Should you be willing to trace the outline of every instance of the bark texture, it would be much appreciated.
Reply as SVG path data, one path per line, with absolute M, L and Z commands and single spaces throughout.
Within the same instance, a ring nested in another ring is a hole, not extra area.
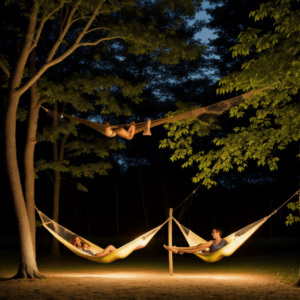
M 30 108 L 29 112 L 27 136 L 24 157 L 25 181 L 25 195 L 26 205 L 30 228 L 31 233 L 34 252 L 35 252 L 36 224 L 35 226 L 35 181 L 34 158 L 34 154 L 36 142 L 36 136 L 39 113 L 40 106 L 38 105 L 37 84 L 38 83 L 34 83 L 31 87 L 30 91 L 31 97 Z M 35 50 L 33 50 L 30 56 L 30 75 L 33 76 L 35 72 Z
M 42 278 L 38 270 L 36 263 L 31 234 L 30 226 L 29 222 L 20 180 L 20 175 L 17 162 L 16 143 L 15 135 L 16 131 L 16 115 L 19 98 L 12 90 L 10 93 L 6 115 L 5 122 L 5 132 L 6 152 L 5 150 L 8 177 L 12 195 L 15 213 L 17 221 L 20 245 L 20 255 L 19 268 L 15 278 Z
M 20 179 L 20 174 L 17 159 L 16 136 L 16 115 L 20 97 L 22 93 L 18 89 L 20 86 L 25 66 L 30 53 L 30 49 L 34 35 L 39 7 L 38 3 L 34 1 L 32 12 L 24 42 L 24 44 L 9 84 L 9 93 L 4 124 L 5 146 L 5 151 L 8 179 L 12 194 L 12 198 L 18 227 L 20 246 L 20 254 L 19 269 L 15 277 L 16 278 L 24 277 L 29 278 L 42 278 L 37 267 L 34 253 L 30 228 L 25 202 Z

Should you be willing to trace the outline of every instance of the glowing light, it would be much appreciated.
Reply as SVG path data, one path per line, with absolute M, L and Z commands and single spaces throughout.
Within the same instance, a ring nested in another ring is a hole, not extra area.
M 137 279 L 143 279 L 147 280 L 151 279 L 155 279 L 159 280 L 164 279 L 170 279 L 174 278 L 181 279 L 205 279 L 228 280 L 230 281 L 235 280 L 249 280 L 251 276 L 244 275 L 238 274 L 240 275 L 220 274 L 184 274 L 180 273 L 176 274 L 171 278 L 168 273 L 158 273 L 152 272 L 154 273 L 144 272 L 136 272 L 128 273 L 122 272 L 124 273 L 113 273 L 91 274 L 80 273 L 76 274 L 71 274 L 67 273 L 63 274 L 48 274 L 52 277 L 70 277 L 75 278 L 73 277 L 83 278 L 87 277 L 94 278 L 115 278 L 132 279 L 136 280 Z
M 63 118 L 63 115 L 61 115 L 61 118 Z

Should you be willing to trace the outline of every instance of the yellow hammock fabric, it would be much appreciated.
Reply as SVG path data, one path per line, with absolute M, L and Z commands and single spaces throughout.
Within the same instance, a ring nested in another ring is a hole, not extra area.
M 215 252 L 211 253 L 201 253 L 200 251 L 194 254 L 200 258 L 207 262 L 215 262 L 221 259 L 226 256 L 230 256 L 246 241 L 252 236 L 252 234 L 256 232 L 260 227 L 262 225 L 272 216 L 295 196 L 300 194 L 300 190 L 297 191 L 278 208 L 271 213 L 270 215 L 263 218 L 235 232 L 224 238 L 229 244 Z M 199 245 L 200 244 L 204 244 L 208 242 L 187 228 L 182 225 L 174 218 L 173 219 L 179 227 L 181 231 L 186 239 L 190 247 Z
M 234 106 L 238 105 L 254 94 L 261 92 L 269 88 L 271 85 L 268 86 L 254 91 L 252 91 L 244 94 L 209 106 L 190 111 L 170 117 L 167 117 L 151 121 L 151 128 L 164 124 L 168 122 L 176 122 L 185 119 L 195 118 L 201 116 L 202 121 L 207 122 L 209 121 L 211 115 L 216 115 L 220 114 Z M 132 124 L 107 125 L 79 118 L 63 113 L 58 113 L 61 117 L 65 117 L 74 120 L 92 128 L 104 134 L 106 129 L 109 128 L 114 129 L 119 128 L 128 127 Z M 135 133 L 143 132 L 146 128 L 147 122 L 136 123 L 136 128 Z M 46 108 L 42 107 L 48 113 L 54 117 L 54 112 Z
M 102 263 L 110 263 L 117 259 L 121 259 L 125 258 L 131 254 L 137 246 L 145 247 L 154 236 L 162 227 L 169 219 L 159 226 L 140 236 L 134 240 L 116 250 L 108 255 L 103 257 L 99 257 L 91 255 L 85 252 L 74 246 L 70 243 L 70 239 L 76 234 L 65 228 L 49 218 L 44 214 L 36 208 L 37 211 L 42 221 L 43 226 L 58 240 L 73 252 L 77 255 L 95 262 Z M 81 237 L 80 238 L 92 248 L 88 249 L 95 253 L 101 253 L 104 249 L 100 247 Z
M 221 260 L 225 256 L 231 256 L 254 232 L 259 229 L 259 227 L 265 223 L 274 213 L 247 226 L 236 232 L 235 232 L 224 238 L 229 244 L 215 252 L 211 253 L 193 253 L 197 256 L 207 262 L 215 262 Z M 173 218 L 175 222 L 176 222 L 187 241 L 190 247 L 199 245 L 200 244 L 204 244 L 208 242 L 187 228 L 180 224 L 177 220 Z

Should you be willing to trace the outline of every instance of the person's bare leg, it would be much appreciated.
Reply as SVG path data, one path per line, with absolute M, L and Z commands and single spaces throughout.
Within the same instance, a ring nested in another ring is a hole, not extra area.
M 151 124 L 151 120 L 149 117 L 147 120 L 146 128 L 143 133 L 143 135 L 147 135 L 150 136 L 153 134 L 150 132 Z
M 117 249 L 112 245 L 108 245 L 110 246 L 106 247 L 102 253 L 97 253 L 96 256 L 100 257 L 105 256 L 115 251 Z
M 120 128 L 114 129 L 115 133 L 121 137 L 127 139 L 127 140 L 131 140 L 134 136 L 135 134 L 135 125 L 131 125 L 128 130 L 128 131 L 123 128 Z
M 129 131 L 130 135 L 130 139 L 132 139 L 133 138 L 135 134 L 136 127 L 137 126 L 133 125 L 135 123 L 133 122 L 132 121 L 133 124 L 131 125 L 128 131 Z
M 110 127 L 106 127 L 104 133 L 105 136 L 110 137 L 115 137 L 116 135 L 115 131 Z M 110 123 L 106 121 L 105 123 L 104 121 L 104 125 L 109 126 L 110 126 Z
M 176 254 L 179 252 L 173 248 L 175 247 L 170 247 L 165 245 L 163 246 L 166 250 L 171 251 L 175 254 Z
M 171 251 L 176 254 L 179 253 L 181 254 L 186 253 L 195 253 L 201 250 L 205 250 L 206 249 L 205 246 L 202 245 L 190 247 L 175 247 L 177 246 L 169 247 L 164 245 L 164 248 L 167 250 Z

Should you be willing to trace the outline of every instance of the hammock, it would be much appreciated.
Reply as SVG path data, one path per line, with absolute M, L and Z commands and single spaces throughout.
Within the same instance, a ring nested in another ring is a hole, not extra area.
M 134 240 L 123 246 L 119 248 L 113 252 L 103 257 L 99 257 L 91 255 L 78 248 L 70 243 L 70 239 L 75 235 L 78 235 L 65 228 L 54 221 L 48 217 L 36 208 L 37 211 L 42 221 L 42 225 L 58 240 L 73 252 L 77 255 L 95 262 L 102 263 L 109 263 L 115 260 L 125 258 L 131 254 L 138 246 L 142 248 L 145 247 L 154 236 L 162 227 L 170 219 L 167 219 L 164 223 L 157 227 L 140 236 Z M 79 236 L 82 241 L 86 243 L 90 246 L 90 250 L 95 253 L 101 253 L 104 249 Z
M 263 91 L 269 88 L 271 85 L 268 86 L 254 91 L 252 91 L 244 94 L 209 106 L 190 111 L 183 113 L 170 117 L 161 118 L 156 120 L 151 121 L 151 128 L 164 124 L 168 122 L 176 122 L 185 119 L 195 118 L 200 117 L 201 121 L 208 122 L 211 115 L 218 115 L 234 106 L 238 105 L 244 102 L 246 99 L 255 94 Z M 75 120 L 76 121 L 94 129 L 100 132 L 105 135 L 105 132 L 107 128 L 115 129 L 120 128 L 128 127 L 133 124 L 107 125 L 87 120 L 73 116 L 63 113 L 59 113 L 60 116 Z M 135 123 L 136 128 L 135 133 L 138 133 L 147 130 L 147 122 Z M 41 106 L 45 111 L 53 117 L 54 116 L 54 112 Z
M 215 252 L 211 253 L 203 253 L 201 252 L 193 253 L 197 256 L 207 262 L 214 262 L 218 261 L 224 257 L 230 256 L 245 242 L 273 215 L 282 207 L 296 195 L 298 195 L 298 191 L 276 210 L 271 213 L 270 215 L 263 218 L 235 232 L 224 238 L 228 243 L 226 246 Z M 182 225 L 174 218 L 173 219 L 179 227 L 181 231 L 186 239 L 190 247 L 199 245 L 200 244 L 204 244 L 208 242 L 187 228 Z M 206 251 L 210 249 L 207 248 Z

